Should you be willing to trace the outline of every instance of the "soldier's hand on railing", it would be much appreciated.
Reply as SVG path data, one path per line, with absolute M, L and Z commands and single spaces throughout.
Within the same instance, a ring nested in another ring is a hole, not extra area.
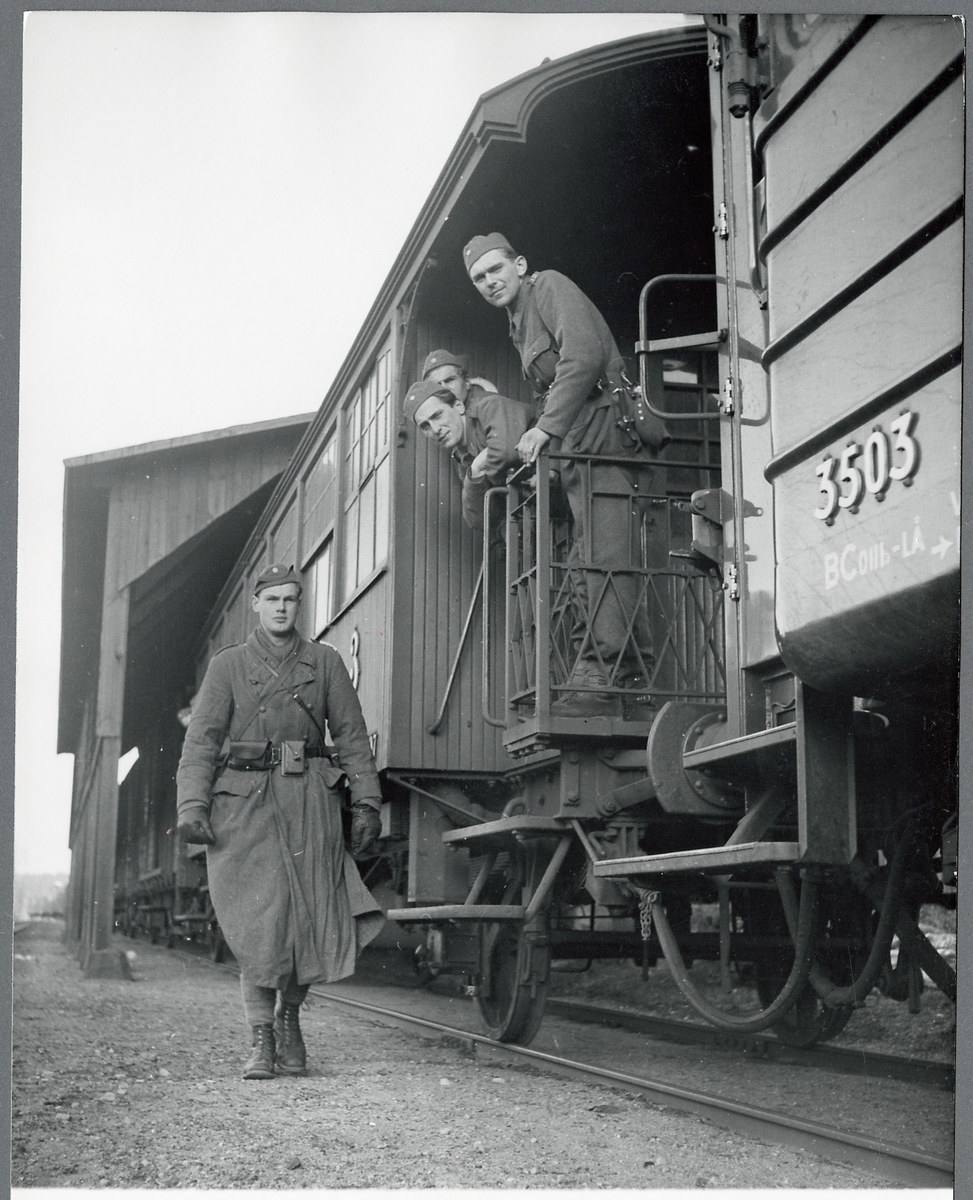
M 539 454 L 551 439 L 551 435 L 536 426 L 524 432 L 517 445 L 516 450 L 522 461 L 527 464 L 535 462 Z

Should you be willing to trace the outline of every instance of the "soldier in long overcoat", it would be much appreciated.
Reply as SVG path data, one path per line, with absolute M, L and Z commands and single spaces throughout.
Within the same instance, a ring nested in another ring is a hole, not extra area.
M 193 707 L 177 775 L 178 832 L 184 841 L 206 844 L 209 891 L 222 932 L 240 965 L 245 1014 L 252 1030 L 252 1050 L 244 1069 L 244 1078 L 270 1078 L 277 1071 L 296 1074 L 306 1071 L 306 1054 L 297 1014 L 311 983 L 336 981 L 354 972 L 357 951 L 375 936 L 384 920 L 343 841 L 340 786 L 346 778 L 352 802 L 352 853 L 362 853 L 380 832 L 381 790 L 358 697 L 338 652 L 332 646 L 304 641 L 295 628 L 301 600 L 301 581 L 292 568 L 276 563 L 257 577 L 252 604 L 261 622 L 244 644 L 225 648 L 212 657 Z M 325 753 L 325 721 L 336 751 L 337 765 Z

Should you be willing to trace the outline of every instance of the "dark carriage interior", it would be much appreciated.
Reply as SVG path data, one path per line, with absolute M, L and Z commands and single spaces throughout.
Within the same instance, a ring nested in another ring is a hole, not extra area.
M 711 273 L 713 269 L 713 209 L 707 69 L 703 55 L 695 54 L 640 64 L 566 86 L 540 102 L 530 119 L 526 143 L 493 142 L 451 213 L 434 250 L 436 268 L 426 275 L 418 305 L 420 329 L 418 355 L 426 344 L 473 351 L 473 370 L 502 376 L 496 382 L 512 391 L 520 375 L 516 361 L 505 373 L 497 359 L 507 351 L 506 316 L 487 307 L 462 270 L 461 248 L 473 234 L 501 230 L 526 257 L 531 270 L 556 269 L 571 277 L 601 309 L 634 371 L 640 289 L 650 278 L 665 273 Z M 667 337 L 715 328 L 714 291 L 706 287 L 669 286 L 654 303 L 648 336 Z

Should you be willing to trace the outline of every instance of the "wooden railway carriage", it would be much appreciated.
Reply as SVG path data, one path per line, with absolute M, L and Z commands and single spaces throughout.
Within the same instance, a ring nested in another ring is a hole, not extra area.
M 960 25 L 949 18 L 733 17 L 600 47 L 543 66 L 483 96 L 217 606 L 200 645 L 199 672 L 215 649 L 245 637 L 253 576 L 270 559 L 297 563 L 305 581 L 304 632 L 339 648 L 358 688 L 385 787 L 382 850 L 365 875 L 392 895 L 390 917 L 420 935 L 424 970 L 464 974 L 489 1030 L 499 1038 L 529 1041 L 542 1016 L 552 959 L 667 956 L 680 983 L 709 1019 L 808 1041 L 833 1034 L 885 967 L 885 986 L 915 995 L 922 967 L 948 992 L 955 978 L 914 924 L 920 901 L 942 896 L 941 829 L 956 806 L 953 788 L 957 606 L 962 87 Z M 461 524 L 458 482 L 446 457 L 402 420 L 401 399 L 431 348 L 459 351 L 504 394 L 529 399 L 503 316 L 485 305 L 464 274 L 460 250 L 471 235 L 501 229 L 537 269 L 558 268 L 599 306 L 674 438 L 655 467 L 651 496 L 631 508 L 640 561 L 599 569 L 606 589 L 623 573 L 635 576 L 654 636 L 653 721 L 555 716 L 551 706 L 570 678 L 568 533 L 543 459 L 533 486 L 518 476 L 489 496 L 485 537 Z M 763 1009 L 751 1018 L 727 1017 L 695 993 L 682 958 L 709 958 L 757 983 Z M 697 932 L 691 915 L 699 902 L 719 904 L 719 932 Z M 898 974 L 887 971 L 893 930 L 902 944 Z

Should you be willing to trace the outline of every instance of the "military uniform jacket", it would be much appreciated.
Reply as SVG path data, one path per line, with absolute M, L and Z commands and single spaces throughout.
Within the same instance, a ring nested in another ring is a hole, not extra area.
M 228 648 L 213 656 L 194 704 L 177 775 L 178 811 L 200 802 L 207 807 L 217 844 L 207 848 L 208 883 L 220 926 L 249 983 L 270 987 L 284 987 L 293 969 L 299 983 L 330 982 L 353 973 L 357 950 L 376 934 L 383 918 L 344 846 L 339 783 L 346 774 L 353 801 L 380 807 L 380 788 L 358 699 L 338 652 L 331 646 L 295 639 L 296 666 L 279 687 L 264 698 L 253 722 L 241 729 L 261 692 L 290 665 L 290 655 L 281 664 L 256 631 L 245 644 Z M 284 776 L 278 766 L 266 771 L 242 771 L 220 766 L 224 739 L 273 742 L 304 738 L 314 747 L 322 741 L 309 717 L 292 698 L 295 693 L 305 702 L 335 744 L 339 766 L 324 758 L 310 758 L 304 775 Z
M 470 388 L 465 407 L 466 445 L 461 452 L 453 451 L 453 458 L 463 486 L 462 501 L 463 518 L 468 526 L 479 530 L 483 524 L 483 496 L 490 487 L 504 485 L 507 470 L 521 465 L 515 447 L 533 420 L 533 412 L 529 406 L 520 401 L 485 390 L 477 384 Z M 483 450 L 487 451 L 484 475 L 474 479 L 468 471 L 474 457 Z
M 525 376 L 537 393 L 547 393 L 545 405 L 536 425 L 554 438 L 563 438 L 580 421 L 587 417 L 583 406 L 591 399 L 598 408 L 610 405 L 608 392 L 593 396 L 607 371 L 622 371 L 624 363 L 609 329 L 599 310 L 574 282 L 555 270 L 546 270 L 524 278 L 515 313 L 508 310 L 511 338 L 519 354 Z

